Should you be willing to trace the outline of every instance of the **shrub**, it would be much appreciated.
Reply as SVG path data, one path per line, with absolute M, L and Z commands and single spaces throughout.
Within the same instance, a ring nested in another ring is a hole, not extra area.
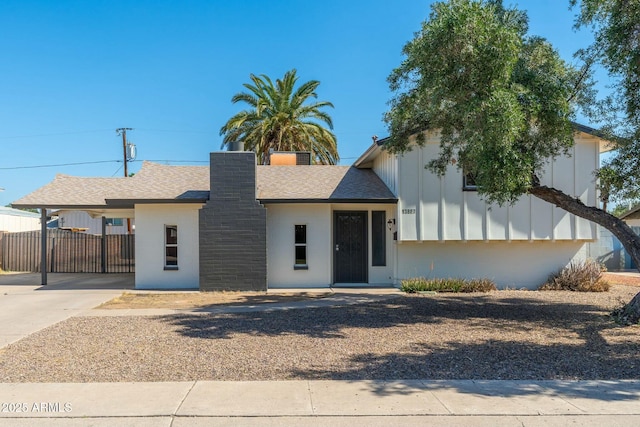
M 602 278 L 602 273 L 603 269 L 600 264 L 592 260 L 588 260 L 581 262 L 572 262 L 567 266 L 550 275 L 547 282 L 538 288 L 541 290 L 564 290 L 584 292 L 603 292 L 608 291 L 610 287 L 609 283 Z
M 458 292 L 462 293 L 477 292 L 488 292 L 496 289 L 495 283 L 488 279 L 474 279 L 470 280 L 458 278 L 441 278 L 427 279 L 423 277 L 405 279 L 401 281 L 401 290 L 408 293 L 413 293 L 426 291 L 445 292 Z

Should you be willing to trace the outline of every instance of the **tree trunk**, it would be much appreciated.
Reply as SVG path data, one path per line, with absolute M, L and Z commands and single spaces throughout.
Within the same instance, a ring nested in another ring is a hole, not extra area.
M 530 194 L 561 208 L 568 212 L 591 221 L 600 225 L 610 231 L 617 237 L 640 271 L 640 236 L 634 233 L 632 229 L 623 221 L 601 209 L 594 207 L 584 205 L 579 199 L 572 197 L 554 188 L 539 185 L 535 185 L 529 191 Z M 640 292 L 633 299 L 619 311 L 625 313 L 625 323 L 629 324 L 638 323 L 640 320 Z
M 640 293 L 637 293 L 631 301 L 621 308 L 615 310 L 612 314 L 618 323 L 628 325 L 634 325 L 640 323 Z

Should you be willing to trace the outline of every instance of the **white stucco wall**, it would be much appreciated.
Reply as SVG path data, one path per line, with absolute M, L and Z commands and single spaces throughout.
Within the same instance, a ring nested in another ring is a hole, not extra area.
M 329 287 L 333 282 L 333 211 L 368 211 L 367 227 L 368 231 L 368 284 L 389 284 L 393 282 L 395 257 L 393 239 L 393 230 L 386 229 L 386 266 L 371 266 L 371 210 L 384 210 L 388 219 L 395 218 L 395 205 L 351 204 L 319 204 L 267 204 L 267 237 L 268 287 L 273 288 L 300 287 Z M 294 226 L 303 224 L 307 226 L 307 270 L 294 270 Z
M 150 205 L 143 204 L 135 206 L 136 230 L 136 264 L 135 285 L 136 289 L 199 289 L 199 255 L 198 214 L 201 204 L 166 204 Z M 165 270 L 165 225 L 178 225 L 178 270 Z
M 332 279 L 331 254 L 330 246 L 332 241 L 331 209 L 329 204 L 272 204 L 267 206 L 267 274 L 269 287 L 329 287 Z M 308 270 L 294 270 L 294 259 L 295 225 L 307 225 L 307 258 Z
M 585 243 L 561 241 L 503 242 L 491 242 L 446 242 L 442 243 L 432 242 L 404 242 L 397 245 L 398 257 L 398 280 L 411 277 L 446 278 L 450 277 L 473 278 L 488 278 L 494 280 L 499 287 L 529 288 L 534 289 L 547 280 L 549 274 L 567 265 L 573 260 L 581 260 L 585 258 Z
M 397 157 L 399 228 L 399 241 L 445 241 L 578 240 L 595 240 L 597 236 L 595 225 L 584 219 L 577 217 L 532 196 L 524 196 L 512 206 L 489 206 L 479 198 L 475 191 L 462 191 L 463 174 L 455 165 L 450 165 L 445 176 L 439 177 L 423 167 L 427 162 L 438 155 L 439 141 L 437 134 L 428 134 L 427 142 L 424 147 L 416 147 L 411 151 Z M 586 134 L 579 134 L 576 138 L 576 144 L 570 151 L 571 157 L 560 157 L 550 164 L 541 178 L 541 184 L 552 186 L 580 199 L 588 206 L 597 206 L 597 192 L 593 172 L 598 167 L 599 155 L 599 140 Z

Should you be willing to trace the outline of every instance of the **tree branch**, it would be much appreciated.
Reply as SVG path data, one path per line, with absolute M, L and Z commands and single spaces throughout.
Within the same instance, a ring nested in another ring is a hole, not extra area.
M 529 190 L 530 194 L 563 209 L 568 212 L 591 221 L 604 227 L 609 230 L 618 238 L 637 266 L 640 266 L 640 236 L 634 233 L 632 229 L 622 220 L 597 207 L 587 206 L 578 198 L 572 197 L 557 189 L 540 185 L 536 185 Z

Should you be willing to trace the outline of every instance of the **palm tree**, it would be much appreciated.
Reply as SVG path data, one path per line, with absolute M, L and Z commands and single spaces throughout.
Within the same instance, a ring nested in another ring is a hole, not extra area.
M 250 74 L 251 83 L 242 85 L 249 91 L 236 94 L 232 99 L 233 103 L 243 102 L 249 105 L 250 109 L 242 111 L 230 118 L 220 131 L 220 135 L 224 135 L 222 147 L 236 141 L 243 141 L 246 149 L 254 151 L 262 164 L 267 164 L 270 150 L 277 151 L 308 151 L 312 153 L 312 162 L 319 164 L 336 164 L 339 159 L 336 136 L 329 130 L 333 128 L 331 116 L 320 110 L 324 107 L 333 107 L 332 103 L 324 101 L 308 103 L 309 98 L 317 98 L 316 89 L 321 82 L 313 80 L 294 88 L 297 81 L 296 70 L 294 69 L 285 73 L 283 80 L 277 79 L 274 85 L 271 79 L 265 75 L 257 76 Z

